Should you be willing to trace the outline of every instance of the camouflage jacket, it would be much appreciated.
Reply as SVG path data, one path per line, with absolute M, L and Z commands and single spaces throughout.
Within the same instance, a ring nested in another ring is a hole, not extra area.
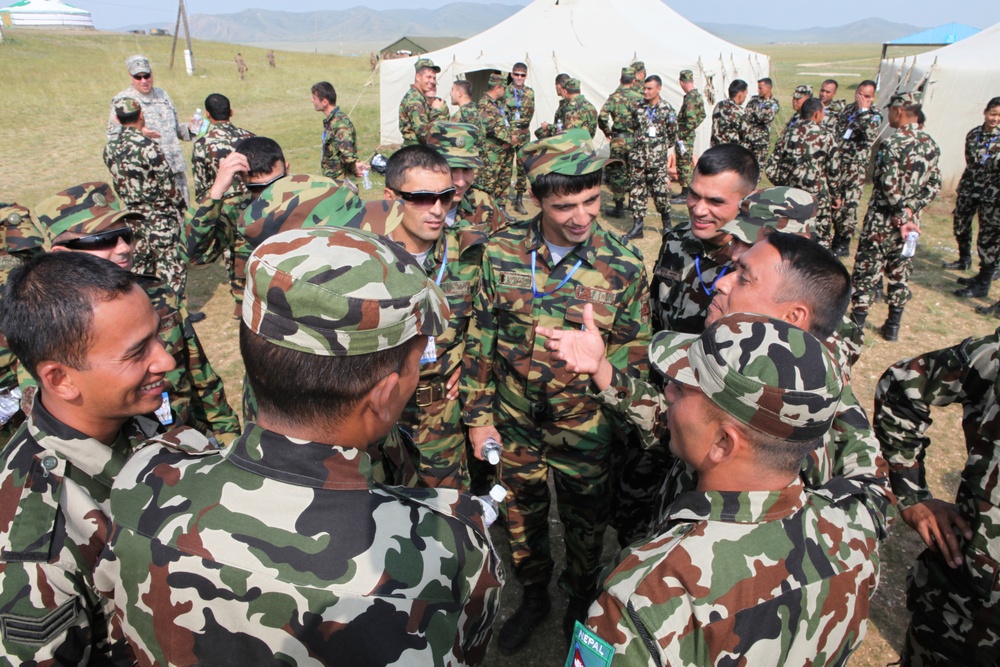
M 629 139 L 636 133 L 635 121 L 633 113 L 635 106 L 643 101 L 643 97 L 632 88 L 621 85 L 607 98 L 598 115 L 598 128 L 610 139 L 621 137 Z
M 144 95 L 130 87 L 116 95 L 114 99 L 127 97 L 137 100 L 141 105 L 147 128 L 159 133 L 160 137 L 154 141 L 161 148 L 171 172 L 175 174 L 186 172 L 186 162 L 180 141 L 189 141 L 193 138 L 188 125 L 180 121 L 173 103 L 168 94 L 160 88 L 153 88 L 149 95 Z M 110 113 L 106 132 L 109 140 L 116 139 L 123 129 L 114 113 L 113 100 L 109 107 Z
M 744 116 L 748 138 L 752 142 L 768 143 L 770 138 L 770 126 L 775 120 L 780 110 L 780 104 L 776 98 L 762 98 L 758 95 L 754 95 L 746 105 Z
M 358 161 L 356 145 L 357 139 L 355 127 L 349 117 L 338 107 L 334 107 L 323 122 L 321 165 L 322 175 L 332 179 L 356 178 L 355 165 Z
M 690 492 L 676 499 L 658 536 L 625 549 L 605 582 L 586 623 L 591 632 L 613 646 L 615 665 L 711 665 L 727 663 L 761 665 L 843 665 L 865 636 L 869 600 L 877 585 L 877 562 L 871 558 L 877 550 L 874 527 L 858 496 L 835 480 L 825 488 L 805 491 L 797 481 L 779 491 L 717 492 Z
M 507 219 L 497 206 L 493 198 L 487 193 L 477 188 L 473 185 L 459 203 L 454 228 L 461 229 L 467 226 L 474 226 L 482 228 L 490 235 L 498 231 L 507 224 Z
M 974 187 L 978 189 L 986 187 L 991 181 L 1000 185 L 1000 127 L 995 128 L 990 132 L 986 132 L 983 126 L 978 126 L 967 132 L 965 146 L 965 159 L 966 167 L 960 181 L 960 187 L 965 188 Z
M 677 141 L 677 118 L 673 108 L 667 101 L 661 98 L 657 106 L 650 106 L 644 99 L 633 108 L 633 124 L 635 128 L 634 142 L 630 156 L 630 163 L 641 169 L 665 168 L 669 154 L 675 150 Z
M 824 107 L 824 116 L 822 124 L 832 131 L 838 127 L 840 116 L 846 109 L 847 105 L 846 100 L 831 100 L 830 104 Z
M 257 664 L 263 656 L 281 656 L 286 665 L 342 664 L 478 664 L 485 654 L 500 601 L 501 567 L 482 520 L 482 508 L 472 496 L 450 489 L 412 489 L 381 483 L 379 467 L 363 450 L 290 438 L 249 424 L 241 437 L 223 453 L 193 455 L 185 451 L 190 432 L 170 432 L 136 454 L 121 472 L 112 492 L 113 534 L 95 573 L 99 589 L 113 593 L 125 634 L 143 664 Z
M 838 191 L 838 178 L 840 173 L 836 140 L 830 130 L 824 126 L 811 121 L 798 123 L 788 132 L 780 146 L 776 146 L 774 152 L 769 156 L 764 169 L 769 180 L 776 186 L 789 186 L 805 190 L 814 196 L 820 208 L 829 207 L 830 193 Z
M 530 132 L 529 127 L 535 113 L 535 91 L 531 88 L 525 85 L 521 91 L 517 89 L 512 85 L 508 85 L 501 103 L 506 107 L 511 124 L 515 131 L 516 145 L 521 146 L 530 141 Z
M 480 152 L 480 157 L 486 160 L 503 152 L 509 150 L 510 146 L 516 141 L 514 129 L 511 127 L 506 108 L 499 102 L 484 94 L 479 103 L 478 107 L 484 132 L 482 137 L 478 144 Z
M 246 244 L 239 229 L 241 219 L 251 200 L 249 194 L 236 193 L 220 199 L 213 199 L 207 196 L 199 199 L 186 213 L 182 235 L 183 243 L 181 248 L 183 260 L 198 264 L 208 264 L 217 260 L 227 248 L 234 247 L 236 254 L 247 260 L 251 251 L 245 248 Z
M 458 109 L 451 117 L 451 122 L 466 123 L 471 124 L 478 128 L 478 135 L 476 139 L 477 148 L 481 146 L 486 135 L 486 130 L 484 126 L 482 116 L 476 103 L 470 102 L 459 107 Z
M 677 115 L 678 123 L 678 139 L 685 142 L 690 142 L 694 140 L 696 131 L 706 119 L 705 103 L 701 93 L 696 89 L 691 89 L 684 97 L 679 111 Z
M 919 223 L 919 212 L 931 203 L 941 189 L 942 185 L 939 166 L 940 150 L 935 141 L 925 132 L 918 129 L 915 123 L 900 128 L 882 143 L 877 154 L 872 180 L 873 188 L 868 208 L 908 223 L 904 209 L 909 208 L 913 214 L 912 221 Z
M 176 184 L 169 165 L 159 146 L 152 140 L 145 137 L 137 129 L 124 127 L 117 136 L 109 141 L 104 148 L 103 159 L 110 172 L 113 185 L 125 208 L 142 213 L 147 218 L 181 217 L 185 208 L 182 195 Z
M 729 143 L 741 145 L 745 142 L 747 128 L 743 109 L 731 99 L 724 99 L 715 106 L 712 116 L 712 123 L 711 146 Z
M 251 132 L 235 126 L 229 122 L 213 124 L 205 135 L 195 140 L 192 155 L 192 166 L 195 189 L 195 198 L 200 199 L 206 196 L 214 183 L 217 174 L 219 162 L 233 151 L 236 144 L 242 139 L 254 136 Z M 243 183 L 235 182 L 227 194 L 244 191 Z
M 125 642 L 110 640 L 109 625 L 114 606 L 97 595 L 92 571 L 109 533 L 108 502 L 112 482 L 132 451 L 133 440 L 142 440 L 156 432 L 156 422 L 143 417 L 128 421 L 110 448 L 55 419 L 38 399 L 27 412 L 32 413 L 4 449 L 0 485 L 5 500 L 0 505 L 0 622 L 4 663 L 47 666 L 65 665 L 134 664 Z
M 399 127 L 404 146 L 419 143 L 423 143 L 423 139 L 429 134 L 431 124 L 436 121 L 449 119 L 447 104 L 437 109 L 432 108 L 431 102 L 420 92 L 412 84 L 402 99 L 399 108 Z
M 553 136 L 563 131 L 574 128 L 586 128 L 592 137 L 597 133 L 598 111 L 581 93 L 569 100 L 562 100 L 555 114 L 555 122 L 545 130 L 538 128 L 535 133 L 538 138 L 544 138 Z M 561 121 L 562 129 L 557 128 Z
M 849 163 L 863 164 L 866 168 L 870 157 L 871 148 L 878 136 L 882 121 L 882 116 L 875 107 L 858 111 L 856 103 L 852 103 L 839 114 L 836 126 L 832 131 L 839 144 L 838 149 L 840 164 Z
M 564 115 L 567 104 L 566 98 L 560 98 L 554 116 L 553 121 L 548 128 L 538 127 L 535 131 L 536 138 L 541 139 L 549 137 L 559 133 L 565 129 L 564 124 Z
M 577 246 L 555 265 L 540 230 L 540 217 L 513 224 L 492 236 L 486 248 L 479 289 L 468 339 L 479 343 L 469 348 L 461 381 L 467 399 L 462 421 L 471 427 L 493 424 L 493 402 L 501 397 L 516 407 L 526 400 L 544 406 L 546 414 L 555 420 L 598 411 L 596 400 L 588 394 L 589 378 L 570 373 L 545 347 L 545 338 L 535 334 L 535 326 L 576 328 L 582 324 L 583 305 L 592 303 L 595 320 L 605 339 L 607 356 L 613 366 L 638 379 L 648 374 L 648 289 L 641 257 L 597 224 L 590 238 Z

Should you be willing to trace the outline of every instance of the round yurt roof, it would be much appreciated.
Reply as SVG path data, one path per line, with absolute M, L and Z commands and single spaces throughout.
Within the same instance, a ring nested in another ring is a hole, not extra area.
M 9 14 L 11 25 L 17 27 L 54 27 L 95 28 L 89 11 L 71 6 L 58 0 L 21 0 L 1 9 L 0 11 Z

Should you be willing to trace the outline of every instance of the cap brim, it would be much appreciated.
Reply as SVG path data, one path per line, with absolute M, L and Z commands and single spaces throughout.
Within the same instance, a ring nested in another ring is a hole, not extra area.
M 698 386 L 697 378 L 690 366 L 688 356 L 689 348 L 699 339 L 699 335 L 681 333 L 669 331 L 663 331 L 654 335 L 649 347 L 649 358 L 652 365 L 667 378 L 691 386 Z
M 86 235 L 95 233 L 106 230 L 124 226 L 124 222 L 128 220 L 140 220 L 144 218 L 142 214 L 132 211 L 113 211 L 96 217 L 81 225 L 79 229 L 79 233 Z
M 478 157 L 467 156 L 461 157 L 444 155 L 445 158 L 450 168 L 465 169 L 479 169 L 483 167 L 483 161 Z

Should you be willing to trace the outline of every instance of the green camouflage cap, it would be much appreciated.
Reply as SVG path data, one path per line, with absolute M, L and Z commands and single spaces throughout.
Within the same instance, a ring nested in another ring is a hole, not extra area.
M 415 71 L 419 72 L 421 69 L 428 68 L 432 69 L 436 73 L 440 73 L 441 69 L 438 65 L 437 67 L 432 60 L 428 58 L 419 58 L 414 65 Z
M 497 86 L 505 85 L 505 79 L 500 73 L 494 72 L 490 74 L 488 81 L 488 88 L 492 89 Z
M 247 263 L 242 319 L 249 328 L 275 345 L 319 356 L 354 356 L 394 348 L 419 335 L 437 336 L 444 331 L 449 315 L 446 297 L 420 267 L 412 255 L 400 246 L 374 234 L 356 229 L 313 228 L 284 231 L 268 239 L 254 251 Z
M 581 84 L 579 79 L 574 78 L 570 78 L 565 81 L 562 87 L 569 93 L 579 93 L 581 89 Z
M 685 69 L 680 72 L 679 79 L 682 82 L 694 82 L 694 74 L 692 70 Z
M 425 144 L 434 149 L 444 157 L 451 168 L 464 169 L 477 169 L 483 167 L 476 144 L 478 136 L 478 129 L 475 125 L 464 123 L 438 122 L 432 124 L 430 133 Z
M 741 422 L 765 434 L 787 441 L 806 442 L 820 438 L 827 433 L 838 409 L 843 388 L 840 371 L 823 344 L 809 333 L 783 321 L 762 315 L 735 313 L 719 319 L 698 336 L 665 331 L 654 336 L 649 349 L 650 362 L 667 377 L 682 384 L 698 388 L 718 407 Z
M 632 77 L 634 78 L 636 74 L 636 70 L 630 66 L 621 68 L 621 77 Z
M 635 60 L 632 64 L 633 69 L 637 72 L 641 71 L 645 71 L 646 67 L 644 61 L 639 60 Z
M 0 252 L 9 252 L 13 253 L 37 251 L 44 248 L 44 236 L 34 223 L 28 209 L 15 203 L 0 203 L 0 231 L 3 235 L 3 243 Z
M 125 63 L 130 75 L 134 75 L 142 73 L 152 73 L 148 59 L 142 55 L 133 55 L 126 59 Z
M 113 100 L 113 108 L 116 114 L 127 114 L 134 113 L 141 110 L 141 105 L 136 99 L 129 97 L 119 97 Z
M 582 175 L 597 171 L 609 164 L 620 162 L 620 160 L 604 159 L 598 158 L 592 144 L 589 132 L 583 128 L 572 128 L 560 134 L 527 144 L 520 150 L 519 157 L 528 178 L 532 183 L 540 176 L 549 173 L 557 173 L 565 175 Z
M 722 227 L 720 231 L 730 234 L 744 243 L 751 245 L 763 239 L 770 229 L 795 234 L 809 234 L 816 225 L 815 215 L 817 207 L 813 196 L 806 191 L 789 187 L 773 187 L 755 191 L 742 200 L 737 217 Z
M 799 99 L 805 97 L 813 97 L 813 90 L 811 86 L 807 85 L 801 85 L 796 87 L 793 93 L 793 99 Z
M 256 200 L 252 201 L 244 212 L 242 220 L 242 233 L 251 248 L 255 248 L 272 236 L 290 229 L 320 227 L 345 227 L 359 229 L 368 229 L 378 234 L 387 234 L 398 225 L 401 218 L 390 215 L 393 207 L 383 204 L 370 208 L 347 187 L 338 186 L 333 180 L 324 177 L 296 174 L 280 179 L 264 190 Z M 386 216 L 379 217 L 378 210 L 386 209 Z
M 890 100 L 888 107 L 908 107 L 921 104 L 921 95 L 917 92 L 907 92 L 903 93 L 896 93 Z
M 57 237 L 64 233 L 69 232 L 86 235 L 109 229 L 118 228 L 126 226 L 126 220 L 134 220 L 144 218 L 139 212 L 123 210 L 110 185 L 99 182 L 88 182 L 64 190 L 41 201 L 35 206 L 34 215 L 40 228 L 45 235 L 45 248 L 49 250 Z

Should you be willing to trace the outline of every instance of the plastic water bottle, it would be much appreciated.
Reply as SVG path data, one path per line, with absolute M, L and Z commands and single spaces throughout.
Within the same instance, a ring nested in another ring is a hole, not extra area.
M 194 121 L 200 126 L 203 119 L 203 115 L 202 111 L 199 107 L 195 112 L 193 116 Z
M 193 119 L 197 127 L 196 136 L 201 137 L 207 132 L 209 124 L 208 120 L 204 116 L 201 108 L 197 108 L 193 116 Z
M 369 174 L 369 170 L 365 169 L 362 176 L 362 185 L 363 189 L 368 190 L 372 189 L 373 185 Z
M 506 495 L 506 491 L 502 485 L 496 484 L 491 489 L 488 495 L 480 496 L 475 497 L 482 505 L 483 509 L 484 523 L 486 527 L 491 526 L 499 516 L 499 503 L 505 499 Z
M 0 425 L 6 424 L 20 409 L 20 401 L 22 394 L 19 387 L 14 387 L 13 389 L 0 395 Z
M 918 240 L 919 233 L 915 231 L 911 231 L 906 237 L 903 249 L 900 256 L 908 258 L 914 256 Z
M 563 131 L 563 124 L 562 120 L 558 120 L 556 124 L 557 133 L 562 133 Z
M 482 449 L 482 456 L 488 463 L 495 466 L 499 464 L 502 450 L 502 446 L 495 438 L 489 437 L 485 442 Z

